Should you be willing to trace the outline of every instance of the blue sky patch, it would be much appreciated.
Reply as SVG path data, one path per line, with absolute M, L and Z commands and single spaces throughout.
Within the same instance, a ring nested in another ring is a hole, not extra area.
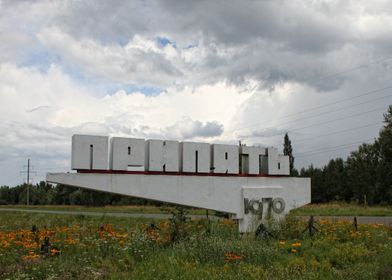
M 44 50 L 35 50 L 37 51 L 32 51 L 28 54 L 27 54 L 25 58 L 19 65 L 19 67 L 33 67 L 37 68 L 40 72 L 47 72 L 48 69 L 52 63 L 57 63 L 59 62 L 59 58 L 57 56 L 53 55 L 48 52 Z
M 147 96 L 156 96 L 163 91 L 165 91 L 164 89 L 150 86 L 140 86 L 129 84 L 110 84 L 106 85 L 106 90 L 107 94 L 113 94 L 120 90 L 124 90 L 127 94 L 131 94 L 136 92 L 140 92 Z
M 176 43 L 171 41 L 167 38 L 163 37 L 157 37 L 157 41 L 159 46 L 162 47 L 164 47 L 169 44 L 173 46 L 175 49 L 176 47 Z

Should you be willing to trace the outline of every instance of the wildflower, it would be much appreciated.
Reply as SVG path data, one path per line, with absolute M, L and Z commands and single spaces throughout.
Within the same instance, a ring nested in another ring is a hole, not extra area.
M 21 259 L 27 261 L 31 261 L 35 260 L 39 258 L 39 255 L 36 254 L 32 252 L 29 252 L 29 255 L 22 256 Z
M 59 250 L 55 248 L 54 248 L 50 250 L 51 256 L 59 255 L 60 254 L 60 250 Z
M 242 256 L 240 255 L 238 255 L 232 252 L 230 252 L 226 253 L 225 263 L 226 262 L 234 261 L 242 259 Z
M 295 247 L 301 247 L 302 244 L 299 242 L 295 243 L 294 243 L 290 246 Z
M 8 241 L 4 240 L 1 242 L 2 247 L 7 248 L 8 247 L 10 243 Z
M 65 243 L 69 244 L 67 245 L 72 245 L 77 243 L 75 239 L 73 239 L 69 238 L 65 240 Z
M 295 249 L 292 249 L 291 252 L 293 253 L 297 253 L 299 251 Z
M 286 242 L 285 240 L 282 240 L 278 243 L 283 246 L 284 246 Z
M 221 223 L 222 225 L 227 226 L 231 226 L 235 224 L 235 222 L 233 220 L 229 219 L 224 219 Z

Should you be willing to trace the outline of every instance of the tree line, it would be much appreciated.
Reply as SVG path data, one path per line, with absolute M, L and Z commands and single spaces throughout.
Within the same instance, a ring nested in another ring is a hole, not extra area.
M 17 204 L 27 204 L 27 187 L 29 187 L 29 205 L 78 205 L 93 206 L 116 205 L 161 205 L 162 203 L 131 197 L 107 193 L 58 184 L 59 185 L 53 185 L 44 181 L 42 181 L 34 185 L 21 184 L 15 187 L 4 186 L 0 187 L 0 205 Z
M 311 185 L 312 203 L 336 201 L 342 201 L 369 204 L 392 204 L 392 104 L 384 116 L 384 124 L 374 142 L 370 144 L 362 144 L 344 160 L 340 158 L 332 159 L 322 168 L 311 166 L 297 170 L 294 167 L 293 149 L 288 134 L 284 136 L 284 154 L 290 156 L 290 176 L 311 177 Z M 111 194 L 69 186 L 59 185 L 52 185 L 43 181 L 35 185 L 22 184 L 15 187 L 0 186 L 0 204 L 27 204 L 27 187 L 29 187 L 29 204 L 36 205 L 85 205 L 90 206 L 113 205 L 144 205 L 149 204 L 160 205 L 161 203 L 143 199 Z

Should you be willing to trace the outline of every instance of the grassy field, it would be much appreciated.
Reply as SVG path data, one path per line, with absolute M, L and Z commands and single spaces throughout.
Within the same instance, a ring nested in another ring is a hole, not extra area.
M 165 220 L 155 221 L 139 219 L 77 216 L 7 212 L 1 212 L 0 217 L 0 279 L 193 279 L 372 279 L 392 279 L 392 229 L 381 225 L 360 225 L 356 231 L 350 223 L 321 221 L 317 224 L 318 232 L 311 238 L 307 232 L 302 232 L 307 224 L 294 217 L 288 217 L 284 223 L 268 225 L 273 236 L 266 239 L 260 239 L 251 234 L 242 236 L 237 233 L 237 226 L 231 219 L 209 223 L 205 220 L 183 222 L 179 215 L 173 221 Z M 45 237 L 49 237 L 50 247 L 41 247 Z M 32 225 L 36 225 L 39 231 L 32 231 Z
M 328 203 L 324 204 L 311 204 L 291 211 L 292 215 L 301 216 L 308 216 L 312 215 L 317 216 L 392 216 L 392 206 L 376 206 L 366 207 L 359 205 L 344 203 Z M 88 212 L 117 213 L 134 213 L 157 214 L 169 213 L 174 207 L 139 206 L 114 206 L 94 207 L 80 206 L 58 205 L 38 205 L 34 206 L 16 205 L 1 205 L 0 208 L 14 208 L 23 209 L 46 210 L 73 211 Z M 205 215 L 207 210 L 201 209 L 195 209 L 191 208 L 187 210 L 189 214 L 198 215 Z M 214 215 L 215 211 L 210 210 L 208 215 Z
M 156 214 L 164 214 L 169 213 L 174 207 L 161 207 L 146 205 L 140 206 L 136 205 L 122 206 L 113 206 L 111 205 L 99 207 L 87 206 L 65 205 L 32 205 L 28 206 L 24 205 L 0 205 L 0 208 L 13 208 L 22 209 L 43 210 L 66 211 L 89 212 L 115 213 L 133 213 Z M 196 215 L 205 215 L 207 210 L 190 208 L 186 210 L 189 214 Z M 215 211 L 210 210 L 209 213 L 211 215 L 215 214 Z
M 392 216 L 392 206 L 376 206 L 366 207 L 359 205 L 344 203 L 328 203 L 324 204 L 310 204 L 292 211 L 292 215 L 304 216 L 308 216 L 312 215 L 317 216 Z

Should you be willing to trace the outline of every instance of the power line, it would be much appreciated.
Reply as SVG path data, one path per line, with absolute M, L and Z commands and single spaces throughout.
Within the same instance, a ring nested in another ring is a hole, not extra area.
M 297 138 L 295 141 L 296 143 L 303 142 L 314 139 L 326 136 L 335 135 L 335 134 L 344 133 L 351 131 L 352 131 L 363 128 L 370 127 L 376 125 L 382 125 L 382 123 L 378 122 L 370 124 L 367 125 L 361 126 L 360 126 L 348 129 L 336 131 L 329 133 L 315 136 L 301 139 L 297 140 Z
M 346 148 L 352 146 L 365 143 L 365 142 L 369 141 L 374 140 L 374 138 L 371 138 L 351 143 L 344 144 L 331 147 L 327 147 L 322 149 L 313 150 L 296 154 L 295 157 L 298 158 L 310 156 L 316 154 L 334 151 Z
M 391 57 L 387 57 L 389 58 L 384 58 L 372 61 L 368 63 L 359 65 L 355 67 L 346 69 L 338 72 L 328 74 L 319 78 L 307 80 L 304 80 L 309 83 L 310 82 L 318 81 L 326 79 L 343 74 L 358 70 L 362 68 L 364 68 L 370 65 L 375 64 L 382 62 L 384 62 L 392 59 Z
M 382 109 L 385 110 L 385 106 L 383 107 L 379 107 L 372 110 L 367 111 L 358 113 L 343 117 L 323 122 L 321 122 L 306 126 L 292 129 L 288 130 L 286 130 L 290 132 L 297 131 L 312 127 L 326 124 L 331 123 L 342 120 L 351 118 L 362 115 L 370 113 L 375 112 Z M 285 134 L 286 132 L 287 131 L 284 132 L 269 136 L 256 136 L 258 137 L 267 138 L 274 137 Z M 245 136 L 244 136 L 242 137 L 247 137 Z
M 281 117 L 280 119 L 283 119 L 302 114 L 319 109 L 334 105 L 351 100 L 352 100 L 376 93 L 384 91 L 388 89 L 392 89 L 392 86 L 388 86 L 386 87 L 377 89 L 365 92 L 362 94 L 351 97 L 346 98 L 333 102 L 318 106 L 309 108 L 305 110 L 290 114 Z M 272 121 L 276 121 L 276 119 L 271 119 L 262 122 L 258 122 L 247 126 L 244 126 L 238 129 L 233 129 L 225 131 L 227 132 L 233 132 L 247 128 L 260 125 L 271 122 Z
M 384 88 L 374 90 L 352 97 L 346 98 L 333 102 L 311 108 L 298 112 L 291 114 L 286 115 L 280 118 L 282 119 L 298 115 L 337 104 L 372 94 L 384 91 L 392 88 L 392 85 Z M 346 73 L 357 70 L 372 64 L 379 63 L 384 61 L 391 60 L 392 58 L 386 58 L 370 62 L 366 65 L 363 64 L 356 67 L 328 75 L 317 79 L 309 80 L 307 82 L 317 81 L 329 78 Z M 319 153 L 329 152 L 339 150 L 355 145 L 359 143 L 363 143 L 364 141 L 359 142 L 351 143 L 328 148 L 326 149 L 311 151 L 311 153 L 307 152 L 300 154 L 299 158 L 305 157 Z M 349 129 L 337 131 L 327 134 L 320 135 L 312 137 L 301 139 L 296 142 L 302 142 L 321 137 L 326 136 L 334 135 L 340 133 L 344 133 L 355 130 L 380 124 L 379 122 L 370 124 Z M 360 115 L 358 114 L 352 115 L 312 125 L 291 130 L 291 131 L 300 130 L 318 125 L 328 124 L 333 122 L 354 117 Z M 299 119 L 284 123 L 285 124 L 299 121 L 304 119 L 313 118 L 322 115 L 328 114 L 332 112 L 330 111 L 329 112 L 321 113 L 315 116 L 312 116 Z M 348 106 L 332 111 L 333 112 L 340 111 L 345 108 L 357 106 L 364 104 L 369 103 L 369 101 Z M 252 125 L 240 128 L 241 129 L 252 127 L 256 125 L 260 125 L 274 120 L 269 120 L 262 122 L 256 123 Z M 380 109 L 379 108 L 362 113 L 364 114 L 373 112 Z M 374 99 L 370 102 L 390 97 L 388 96 Z M 275 135 L 268 137 L 272 137 L 284 134 L 283 133 Z M 230 131 L 236 131 L 235 129 Z
M 378 111 L 382 109 L 385 110 L 385 106 L 381 107 L 379 107 L 372 110 L 367 111 L 358 113 L 343 117 L 334 119 L 332 120 L 327 121 L 318 123 L 311 125 L 306 126 L 298 128 L 296 128 L 290 131 L 296 131 L 301 130 L 319 125 L 321 125 L 331 123 L 333 122 L 342 120 L 351 118 L 365 114 L 366 114 Z
M 345 109 L 354 107 L 359 106 L 364 104 L 368 104 L 376 101 L 392 97 L 392 95 L 387 95 L 389 96 L 381 96 L 383 97 L 373 99 L 369 101 L 363 102 L 358 103 L 343 107 L 337 109 L 324 112 L 311 116 L 309 116 L 293 120 L 288 122 L 282 123 L 279 125 L 283 125 L 292 123 L 297 122 L 303 120 L 314 118 L 324 115 L 329 114 L 335 112 L 341 111 Z M 268 129 L 267 127 L 266 129 Z

